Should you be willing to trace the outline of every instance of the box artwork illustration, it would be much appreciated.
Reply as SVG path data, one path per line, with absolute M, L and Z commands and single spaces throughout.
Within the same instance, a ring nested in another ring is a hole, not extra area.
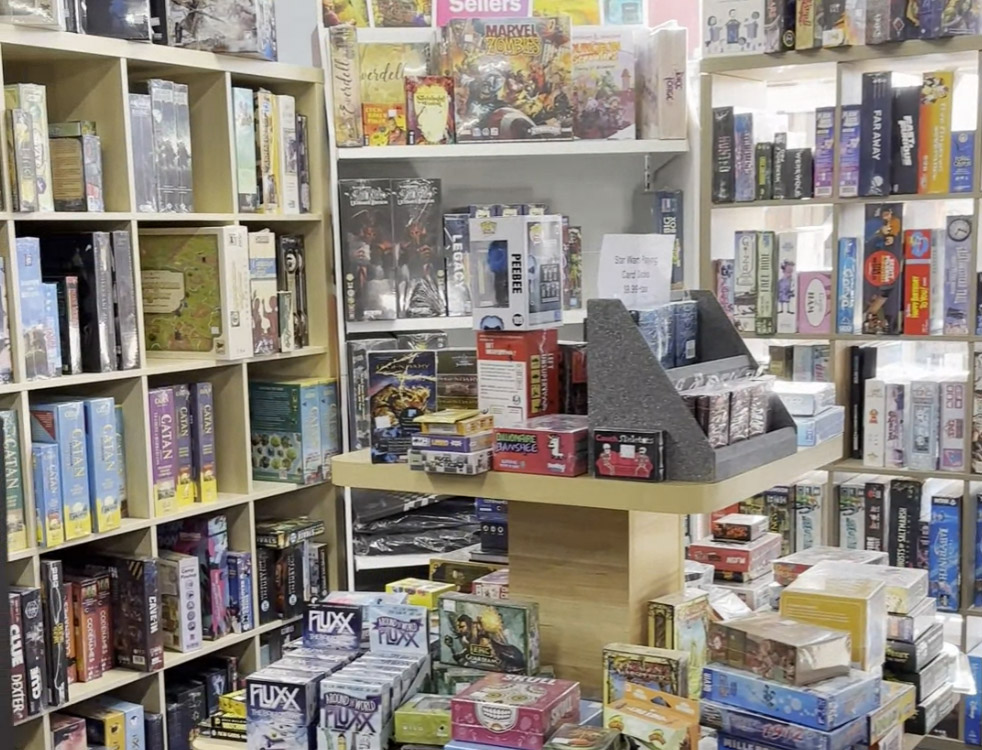
M 628 684 L 684 697 L 688 691 L 688 677 L 689 655 L 683 651 L 622 644 L 610 644 L 603 649 L 604 686 L 603 691 L 604 704 L 609 704 L 626 696 Z
M 445 594 L 440 601 L 440 661 L 447 664 L 456 664 L 462 667 L 519 674 L 536 674 L 539 668 L 538 605 L 492 601 L 465 594 Z
M 573 131 L 572 102 L 573 97 L 571 28 L 569 17 L 554 17 L 492 20 L 454 19 L 447 26 L 450 63 L 454 79 L 455 115 L 458 142 L 490 140 L 515 141 L 530 139 L 570 139 Z
M 386 351 L 368 352 L 368 393 L 371 418 L 371 449 L 373 463 L 392 463 L 405 461 L 412 442 L 412 436 L 420 432 L 420 426 L 414 421 L 417 417 L 436 411 L 436 353 L 432 351 Z

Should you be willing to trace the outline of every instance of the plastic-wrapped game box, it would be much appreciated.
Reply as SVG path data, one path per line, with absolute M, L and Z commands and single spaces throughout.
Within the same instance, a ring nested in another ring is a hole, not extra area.
M 757 713 L 767 717 L 782 719 L 805 727 L 827 731 L 836 729 L 851 721 L 863 717 L 880 705 L 880 678 L 877 674 L 853 670 L 847 675 L 806 686 L 790 686 L 763 679 L 752 673 L 712 663 L 704 669 L 702 699 Z
M 739 669 L 747 670 L 764 678 L 785 684 L 804 685 L 847 674 L 850 668 L 851 641 L 848 633 L 785 619 L 774 613 L 765 613 L 727 622 L 711 623 L 709 628 L 708 659 Z
M 830 574 L 837 578 L 862 579 L 876 581 L 884 584 L 886 591 L 886 601 L 887 611 L 894 614 L 906 614 L 928 595 L 928 571 L 911 568 L 900 568 L 883 565 L 870 565 L 849 564 L 837 561 L 820 563 L 815 569 L 823 574 Z
M 280 670 L 262 670 L 247 677 L 247 730 L 249 747 L 263 747 L 273 738 L 287 746 L 305 747 L 310 743 L 312 736 L 312 726 L 316 723 L 318 699 L 318 676 L 308 673 L 289 674 Z
M 784 719 L 769 717 L 704 699 L 700 704 L 701 725 L 721 733 L 787 750 L 845 750 L 857 744 L 864 743 L 867 736 L 867 720 L 861 716 L 831 731 L 825 731 L 804 727 Z
M 485 575 L 475 580 L 472 585 L 474 595 L 486 598 L 505 600 L 509 598 L 508 594 L 509 572 L 506 568 Z
M 853 563 L 867 565 L 887 565 L 888 559 L 887 553 L 882 551 L 856 550 L 825 546 L 818 546 L 782 557 L 774 561 L 773 565 L 775 581 L 784 586 L 790 585 L 796 578 L 807 570 L 822 562 L 829 561 L 836 563 Z
M 555 728 L 565 722 L 579 722 L 580 690 L 578 683 L 558 679 L 509 674 L 491 673 L 452 698 L 451 707 L 453 740 L 474 742 L 524 750 L 540 750 Z M 510 717 L 511 721 L 501 721 L 502 716 Z
M 620 743 L 621 732 L 600 727 L 582 724 L 585 718 L 583 714 L 583 701 L 581 701 L 580 724 L 564 724 L 560 726 L 545 745 L 543 750 L 567 750 L 572 747 L 578 750 L 618 750 Z
M 726 571 L 744 573 L 759 573 L 765 570 L 781 552 L 782 536 L 775 533 L 766 533 L 754 541 L 745 544 L 716 542 L 709 538 L 694 542 L 689 548 L 689 557 L 693 560 L 714 565 L 717 571 Z
M 922 636 L 936 622 L 937 608 L 936 598 L 926 597 L 906 614 L 887 614 L 887 635 L 888 639 L 905 642 L 912 643 Z
M 916 692 L 913 686 L 904 683 L 883 681 L 881 687 L 880 707 L 868 715 L 868 744 L 871 748 L 878 743 L 899 723 L 905 721 L 916 713 L 917 708 L 916 699 Z
M 519 674 L 537 674 L 539 667 L 540 646 L 538 619 L 538 606 L 534 603 L 514 603 L 455 593 L 441 596 L 439 609 L 440 655 L 439 661 L 464 667 Z
M 768 531 L 768 516 L 735 513 L 731 513 L 712 522 L 712 533 L 714 541 L 727 542 L 752 542 Z
M 638 701 L 625 698 L 604 707 L 604 726 L 609 729 L 620 731 L 624 737 L 629 738 L 629 745 L 643 748 L 656 746 L 665 750 L 683 750 L 697 746 L 699 737 L 698 716 L 689 717 L 671 710 L 660 704 Z M 663 741 L 656 745 L 651 740 L 657 737 Z

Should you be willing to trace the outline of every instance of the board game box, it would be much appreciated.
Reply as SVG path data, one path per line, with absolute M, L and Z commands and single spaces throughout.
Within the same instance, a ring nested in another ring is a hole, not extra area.
M 755 750 L 766 748 L 781 748 L 785 750 L 845 750 L 857 744 L 864 744 L 867 737 L 867 719 L 861 718 L 855 719 L 834 730 L 826 731 L 805 727 L 782 718 L 769 717 L 716 702 L 704 700 L 700 704 L 700 719 L 702 725 L 728 735 L 727 740 L 736 740 L 725 744 L 721 741 L 718 747 L 728 750 Z
M 608 429 L 592 429 L 594 476 L 598 478 L 605 478 L 654 482 L 664 481 L 666 476 L 666 467 L 664 454 L 665 446 L 665 434 L 662 430 L 640 431 L 620 431 Z
M 698 696 L 702 668 L 705 663 L 706 646 L 710 615 L 710 607 L 707 592 L 689 588 L 680 593 L 661 597 L 648 602 L 648 645 L 656 648 L 673 649 L 689 653 L 689 696 Z
M 761 515 L 735 514 L 729 514 L 712 521 L 712 532 L 714 540 L 721 541 L 751 542 L 755 540 L 769 529 L 768 517 Z
M 392 222 L 397 256 L 397 315 L 402 318 L 429 318 L 445 315 L 447 306 L 445 269 L 441 231 L 441 180 L 409 178 L 391 181 Z
M 344 249 L 344 287 L 346 319 L 350 321 L 392 319 L 396 318 L 396 279 L 397 253 L 395 245 L 391 199 L 391 181 L 387 179 L 367 180 L 340 180 L 340 210 Z
M 637 56 L 635 37 L 630 29 L 583 26 L 574 26 L 572 32 L 573 98 L 573 136 L 578 139 L 635 139 L 636 108 L 635 103 Z
M 756 540 L 746 544 L 716 542 L 709 538 L 701 540 L 689 546 L 689 559 L 714 565 L 718 571 L 727 571 L 743 573 L 759 573 L 770 566 L 772 562 L 780 553 L 782 542 L 782 535 L 775 533 L 766 533 Z
M 483 141 L 511 141 L 531 139 L 570 139 L 573 134 L 573 105 L 574 94 L 570 19 L 566 16 L 537 18 L 491 19 L 453 19 L 446 27 L 450 66 L 454 79 L 455 119 L 458 142 Z
M 453 89 L 453 78 L 446 76 L 406 77 L 406 120 L 408 145 L 443 145 L 455 143 L 455 133 Z
M 541 750 L 547 738 L 555 728 L 566 722 L 579 722 L 580 690 L 578 683 L 558 679 L 509 674 L 490 674 L 465 689 L 451 699 L 452 733 L 454 740 L 459 741 L 498 745 L 524 750 Z M 513 720 L 504 722 L 499 719 L 503 711 Z
M 205 50 L 212 52 L 242 54 L 275 61 L 277 57 L 276 17 L 272 0 L 198 0 L 198 4 L 192 7 L 185 3 L 168 0 L 167 25 L 168 43 L 174 46 Z
M 900 334 L 902 323 L 903 300 L 902 265 L 902 238 L 903 204 L 874 204 L 866 206 L 864 241 L 863 286 L 863 334 Z
M 856 563 L 868 565 L 888 565 L 888 556 L 886 552 L 880 551 L 822 546 L 816 546 L 774 560 L 773 565 L 775 579 L 780 585 L 785 586 L 789 585 L 808 569 L 824 561 L 831 561 L 835 563 Z
M 368 398 L 372 423 L 371 444 L 373 463 L 403 462 L 411 446 L 412 436 L 420 432 L 420 425 L 414 421 L 416 417 L 436 411 L 436 351 L 369 351 L 368 356 Z
M 537 674 L 539 667 L 538 605 L 488 600 L 467 594 L 444 594 L 439 603 L 440 622 L 440 661 L 449 664 L 456 664 L 462 667 L 517 674 Z
M 684 651 L 623 644 L 609 644 L 603 648 L 603 702 L 608 704 L 625 697 L 628 690 L 628 684 L 685 697 L 688 692 L 690 655 Z
M 425 694 L 421 693 L 413 697 L 397 710 L 394 717 L 394 737 L 397 742 L 441 746 L 446 744 L 451 739 L 451 700 L 449 696 Z
M 566 476 L 576 476 L 587 472 L 588 442 L 588 421 L 585 416 L 567 415 L 549 415 L 535 418 L 511 427 L 495 429 L 494 469 L 499 471 Z

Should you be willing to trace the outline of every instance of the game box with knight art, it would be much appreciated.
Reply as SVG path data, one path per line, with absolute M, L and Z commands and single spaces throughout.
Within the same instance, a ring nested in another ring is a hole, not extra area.
M 454 80 L 455 118 L 458 142 L 485 141 L 518 141 L 530 139 L 571 139 L 573 131 L 572 102 L 572 53 L 570 20 L 567 16 L 492 20 L 453 19 L 445 29 L 448 40 L 450 64 Z
M 445 594 L 440 598 L 439 607 L 440 662 L 467 668 L 506 673 L 535 675 L 539 668 L 538 605 L 492 600 L 466 594 Z

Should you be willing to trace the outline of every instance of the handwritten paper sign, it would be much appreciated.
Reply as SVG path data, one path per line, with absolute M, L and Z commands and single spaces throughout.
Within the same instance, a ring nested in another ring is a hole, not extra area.
M 671 272 L 675 238 L 670 235 L 640 234 L 636 235 L 620 234 L 608 234 L 603 237 L 600 254 L 598 288 L 598 299 L 621 299 L 629 310 L 647 310 L 670 302 Z

